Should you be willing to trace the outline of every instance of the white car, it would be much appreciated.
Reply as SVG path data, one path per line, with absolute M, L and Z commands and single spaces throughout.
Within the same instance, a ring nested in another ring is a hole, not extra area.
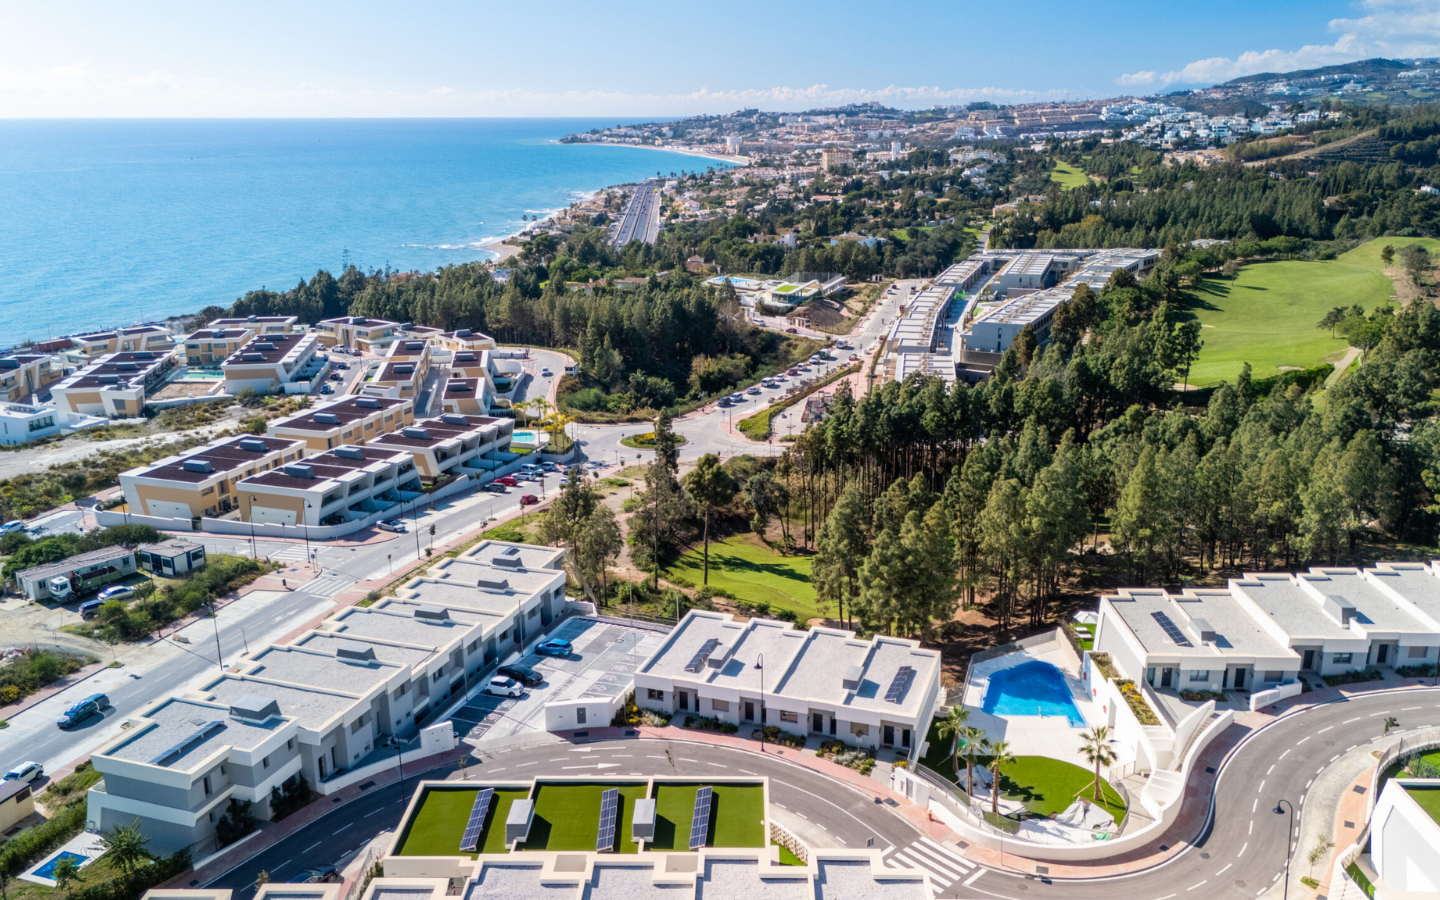
M 523 687 L 517 680 L 504 676 L 496 676 L 489 681 L 484 689 L 484 693 L 491 695 L 505 697 L 520 697 L 523 693 Z
M 761 393 L 761 389 L 756 386 L 750 386 L 746 391 L 747 394 L 753 395 L 757 395 Z
M 32 782 L 41 778 L 44 774 L 42 765 L 34 761 L 27 761 L 20 764 L 8 772 L 4 777 L 4 781 L 11 781 Z

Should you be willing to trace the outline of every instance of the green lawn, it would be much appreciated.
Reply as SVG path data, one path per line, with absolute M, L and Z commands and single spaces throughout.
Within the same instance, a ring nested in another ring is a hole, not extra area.
M 766 842 L 763 825 L 763 789 L 761 785 L 724 784 L 713 786 L 714 795 L 706 846 L 726 848 L 764 847 Z M 657 784 L 655 840 L 647 845 L 647 850 L 662 851 L 684 851 L 688 849 L 689 831 L 694 809 L 696 793 L 702 784 Z
M 637 853 L 639 847 L 631 838 L 634 802 L 645 798 L 646 787 L 644 783 L 618 784 L 596 783 L 559 784 L 542 782 L 536 787 L 535 811 L 528 839 L 518 847 L 523 850 L 595 851 L 598 833 L 601 796 L 608 788 L 619 788 L 621 805 L 617 832 L 617 853 Z
M 1440 789 L 1432 788 L 1408 788 L 1407 793 L 1436 822 L 1440 822 Z
M 1093 650 L 1093 642 L 1095 630 L 1095 626 L 1088 624 L 1073 624 L 1072 627 L 1076 633 L 1077 640 L 1081 648 L 1085 650 Z
M 1058 183 L 1066 190 L 1085 185 L 1090 183 L 1088 176 L 1079 168 L 1063 161 L 1057 160 L 1055 169 L 1050 174 L 1051 180 Z
M 1042 756 L 1020 756 L 1008 766 L 1001 768 L 1001 794 L 1003 798 L 1020 802 L 1033 814 L 1039 816 L 1052 816 L 1062 812 L 1081 794 L 1087 799 L 1093 798 L 1093 770 L 1065 761 Z M 957 777 L 951 766 L 950 742 L 939 738 L 932 722 L 929 738 L 929 747 L 922 761 L 926 766 L 964 789 L 966 780 L 966 768 L 962 757 Z M 1127 813 L 1121 796 L 1107 783 L 1103 783 L 1101 804 L 1115 819 L 1118 827 Z
M 480 785 L 474 788 L 430 790 L 425 794 L 410 826 L 402 837 L 397 856 L 453 856 L 459 854 L 459 845 Z M 506 853 L 504 821 L 514 800 L 527 798 L 527 789 L 497 789 L 489 811 L 479 851 L 489 853 Z
M 816 593 L 811 581 L 812 557 L 807 555 L 785 556 L 768 548 L 753 535 L 743 534 L 710 543 L 710 585 L 728 592 L 740 600 L 753 603 L 763 602 L 775 608 L 791 611 L 803 620 L 823 615 L 816 606 Z M 676 562 L 667 573 L 680 575 L 698 586 L 702 584 L 703 566 L 702 548 L 697 547 Z
M 779 848 L 779 860 L 782 865 L 799 866 L 803 866 L 807 864 L 799 859 L 792 851 L 781 845 L 776 844 Z
M 1359 304 L 1368 309 L 1391 300 L 1393 285 L 1384 274 L 1379 251 L 1388 242 L 1397 249 L 1409 243 L 1422 243 L 1435 252 L 1440 248 L 1440 239 L 1384 238 L 1369 242 L 1330 261 L 1275 261 L 1246 265 L 1235 279 L 1207 279 L 1193 292 L 1197 302 L 1189 309 L 1202 323 L 1201 337 L 1205 345 L 1189 374 L 1192 385 L 1234 379 L 1248 360 L 1256 377 L 1274 375 L 1281 366 L 1305 368 L 1341 359 L 1348 343 L 1315 326 L 1331 307 Z

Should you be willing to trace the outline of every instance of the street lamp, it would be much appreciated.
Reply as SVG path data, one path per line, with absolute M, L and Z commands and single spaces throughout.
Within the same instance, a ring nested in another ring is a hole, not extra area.
M 312 504 L 307 500 L 305 506 L 307 511 L 302 517 L 302 524 L 304 527 L 304 534 L 307 560 L 311 559 L 310 543 L 308 537 L 308 510 L 313 508 Z
M 250 510 L 249 522 L 252 542 L 252 558 L 258 558 L 258 550 L 256 542 L 254 515 L 255 504 L 257 500 L 256 496 L 250 495 L 250 501 L 251 505 Z
M 1276 814 L 1283 814 L 1286 810 L 1281 806 L 1289 808 L 1289 821 L 1285 835 L 1285 870 L 1284 879 L 1285 885 L 1281 900 L 1288 900 L 1289 869 L 1291 854 L 1290 849 L 1292 837 L 1294 815 L 1295 811 L 1293 805 L 1287 800 L 1281 797 L 1272 811 Z
M 760 718 L 761 752 L 764 753 L 765 739 L 765 731 L 764 682 L 763 653 L 758 653 L 755 667 L 760 673 Z

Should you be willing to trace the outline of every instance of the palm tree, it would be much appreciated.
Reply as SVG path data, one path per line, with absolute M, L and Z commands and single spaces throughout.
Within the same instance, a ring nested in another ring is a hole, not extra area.
M 1107 767 L 1116 761 L 1117 755 L 1110 743 L 1110 729 L 1106 726 L 1096 726 L 1081 735 L 1082 744 L 1079 753 L 1093 765 L 1095 773 L 1093 799 L 1097 804 L 1102 801 L 1100 770 L 1101 766 Z
M 990 741 L 986 740 L 984 750 L 990 757 L 990 768 L 992 775 L 991 793 L 992 797 L 992 813 L 998 816 L 998 798 L 1000 791 L 1000 777 L 1002 767 L 1013 763 L 1016 758 L 1011 752 L 1009 742 L 1005 740 Z
M 937 721 L 935 725 L 937 734 L 941 739 L 952 740 L 952 772 L 958 777 L 958 762 L 961 738 L 961 734 L 965 729 L 969 714 L 959 703 L 951 707 L 947 715 Z
M 119 824 L 114 825 L 108 834 L 101 837 L 102 845 L 110 856 L 112 864 L 122 872 L 129 873 L 153 858 L 146 848 L 149 838 L 140 831 L 140 824 L 138 818 L 128 826 Z
M 967 776 L 966 791 L 973 799 L 973 769 L 980 757 L 986 744 L 984 729 L 972 726 L 967 726 L 962 730 L 961 738 L 964 742 L 964 749 L 963 753 L 967 768 Z

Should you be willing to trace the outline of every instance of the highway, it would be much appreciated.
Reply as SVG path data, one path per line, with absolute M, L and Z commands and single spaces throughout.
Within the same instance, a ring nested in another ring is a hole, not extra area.
M 615 232 L 614 243 L 616 247 L 623 247 L 632 240 L 637 240 L 651 244 L 655 243 L 660 229 L 660 201 L 661 195 L 658 187 L 646 183 L 637 187 L 628 199 Z

